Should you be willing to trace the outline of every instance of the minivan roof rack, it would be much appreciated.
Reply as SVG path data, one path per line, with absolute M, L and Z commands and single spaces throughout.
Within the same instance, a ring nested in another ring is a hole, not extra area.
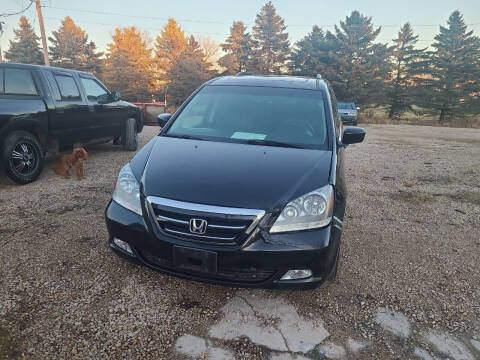
M 246 71 L 244 72 L 239 72 L 235 75 L 237 76 L 241 76 L 256 75 L 252 72 Z

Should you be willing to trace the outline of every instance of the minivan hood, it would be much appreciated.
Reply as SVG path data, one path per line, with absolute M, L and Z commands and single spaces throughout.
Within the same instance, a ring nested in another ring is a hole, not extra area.
M 158 136 L 145 167 L 142 179 L 145 196 L 156 196 L 193 203 L 274 211 L 281 210 L 288 201 L 327 184 L 331 165 L 331 151 L 274 147 L 245 144 L 195 140 Z

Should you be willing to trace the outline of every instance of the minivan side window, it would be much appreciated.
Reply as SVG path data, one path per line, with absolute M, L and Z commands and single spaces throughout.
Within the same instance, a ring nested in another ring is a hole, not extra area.
M 78 88 L 73 77 L 71 76 L 59 74 L 55 74 L 55 78 L 59 87 L 60 93 L 63 100 L 81 100 L 80 93 Z
M 0 94 L 4 92 L 4 74 L 3 69 L 0 69 Z
M 80 77 L 80 79 L 85 90 L 88 100 L 93 101 L 97 101 L 99 97 L 104 97 L 108 95 L 108 91 L 101 85 L 95 80 L 91 78 L 88 78 Z
M 39 95 L 33 79 L 32 75 L 30 71 L 26 69 L 14 68 L 5 68 L 4 90 L 6 94 L 23 95 Z

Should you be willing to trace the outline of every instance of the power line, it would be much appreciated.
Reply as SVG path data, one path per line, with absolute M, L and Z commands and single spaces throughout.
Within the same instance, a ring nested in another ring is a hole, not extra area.
M 30 0 L 30 2 L 28 6 L 22 10 L 18 11 L 19 12 L 10 13 L 0 14 L 0 17 L 6 17 L 20 14 L 26 11 L 32 6 L 33 2 L 33 0 Z
M 45 5 L 41 7 L 61 10 L 78 12 L 98 14 L 101 15 L 107 15 L 127 17 L 132 18 L 130 17 L 156 20 L 160 20 L 164 21 L 169 19 L 165 17 L 146 16 L 138 15 L 125 14 L 108 12 L 88 10 L 82 9 L 74 9 Z M 200 20 L 182 19 L 176 19 L 180 22 L 206 23 L 214 24 L 231 25 L 231 23 L 222 22 L 218 21 Z
M 140 15 L 125 14 L 91 10 L 81 9 L 76 9 L 46 5 L 42 5 L 42 7 L 60 10 L 78 12 L 97 14 L 102 15 L 106 15 L 119 16 L 132 18 L 139 18 L 155 20 L 160 20 L 164 21 L 169 19 L 165 17 L 160 17 Z M 226 22 L 206 20 L 180 19 L 175 19 L 181 22 L 203 23 L 210 24 L 214 24 L 231 25 L 231 22 Z M 438 27 L 442 24 L 411 24 L 412 27 Z M 291 24 L 287 27 L 311 27 L 311 25 L 303 24 Z M 401 25 L 388 24 L 380 25 L 375 26 L 386 27 L 401 27 Z M 336 26 L 336 24 L 330 25 L 322 24 L 324 25 L 318 25 L 316 26 L 327 28 L 332 28 Z M 468 26 L 476 26 L 480 25 L 480 22 L 478 23 L 465 24 Z M 244 23 L 247 25 L 253 25 L 248 23 Z
M 118 27 L 122 28 L 132 26 L 134 26 L 139 29 L 146 30 L 157 31 L 161 31 L 162 29 L 163 28 L 147 27 L 139 26 L 135 25 L 117 24 L 107 23 L 95 22 L 83 20 L 78 21 L 78 20 L 74 21 L 77 23 L 82 23 L 98 25 L 113 27 Z M 203 35 L 213 35 L 224 36 L 228 36 L 231 35 L 226 33 L 204 32 L 200 32 L 188 31 L 190 30 L 184 28 L 183 30 L 188 33 L 192 34 Z M 64 19 L 54 17 L 46 16 L 44 16 L 45 19 L 61 21 Z
M 99 22 L 95 22 L 84 20 L 77 20 L 76 23 L 83 23 L 97 25 L 112 27 L 127 27 L 130 25 L 121 24 L 103 23 Z M 183 29 L 186 33 L 197 35 L 212 35 L 223 36 L 227 37 L 231 34 L 226 33 L 204 32 L 198 32 L 190 31 L 187 29 Z M 163 29 L 161 28 L 149 27 L 145 27 L 141 26 L 141 27 L 134 25 L 129 26 L 134 26 L 141 30 L 160 31 Z M 45 19 L 61 21 L 64 19 L 54 17 L 44 16 Z M 420 39 L 416 41 L 423 42 L 431 42 L 435 39 Z M 376 40 L 383 41 L 391 41 L 394 39 L 380 38 Z

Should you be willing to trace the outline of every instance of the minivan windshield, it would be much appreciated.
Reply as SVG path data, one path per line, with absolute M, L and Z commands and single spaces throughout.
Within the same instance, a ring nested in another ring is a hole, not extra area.
M 338 108 L 341 109 L 351 109 L 353 110 L 357 108 L 353 102 L 339 102 L 338 104 Z
M 299 89 L 243 86 L 217 86 L 211 85 L 205 87 L 195 95 L 178 116 L 165 135 L 166 136 L 229 142 L 237 142 L 260 145 L 323 149 L 328 147 L 327 129 L 324 102 L 320 91 Z

